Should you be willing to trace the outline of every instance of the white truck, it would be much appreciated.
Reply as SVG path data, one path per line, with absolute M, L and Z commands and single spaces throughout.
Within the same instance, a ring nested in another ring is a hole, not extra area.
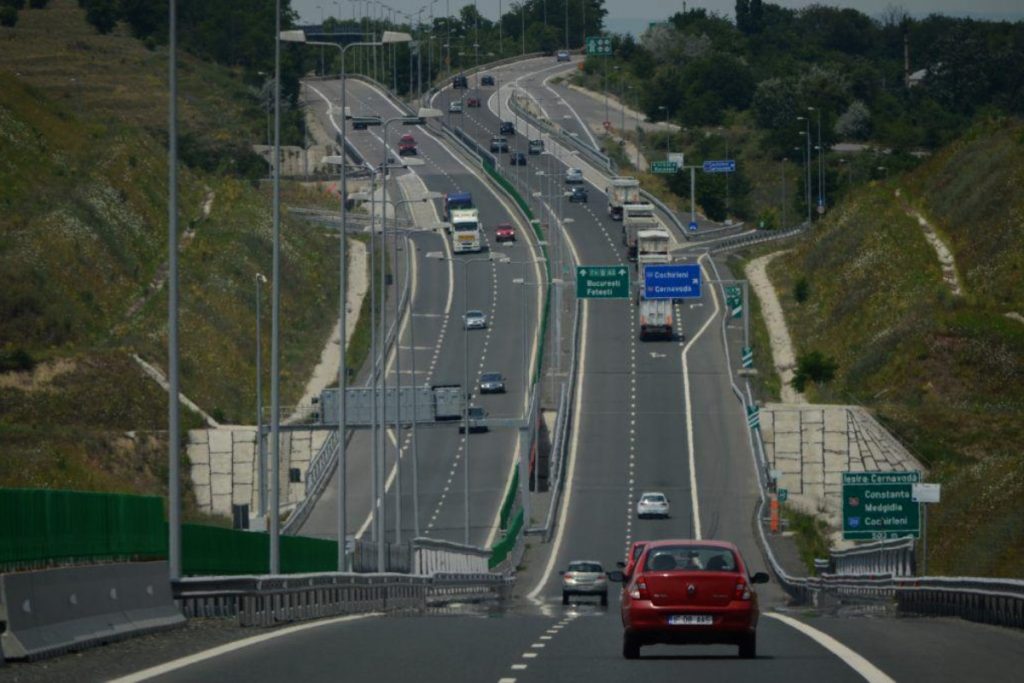
M 641 294 L 638 304 L 640 335 L 641 342 L 656 338 L 672 340 L 674 332 L 673 319 L 673 301 L 668 299 L 647 299 Z
M 639 231 L 659 228 L 660 224 L 655 216 L 655 207 L 650 203 L 624 204 L 623 211 L 622 240 L 627 249 L 628 260 L 633 261 L 637 260 L 637 235 Z
M 608 214 L 614 220 L 623 220 L 623 207 L 627 204 L 641 203 L 640 186 L 639 181 L 632 177 L 612 177 L 609 184 L 605 190 L 608 200 Z
M 451 230 L 453 249 L 454 253 L 471 252 L 480 252 L 482 248 L 482 240 L 477 208 L 470 209 L 452 209 L 451 214 Z
M 637 231 L 637 256 L 638 270 L 642 273 L 643 267 L 647 264 L 664 264 L 670 261 L 669 249 L 671 244 L 671 236 L 666 229 L 660 227 Z

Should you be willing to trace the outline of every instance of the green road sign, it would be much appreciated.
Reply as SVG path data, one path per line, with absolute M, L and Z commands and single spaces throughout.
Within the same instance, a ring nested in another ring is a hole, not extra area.
M 748 427 L 753 429 L 760 427 L 759 408 L 757 405 L 747 406 Z
M 901 471 L 897 472 L 843 472 L 843 537 L 847 540 L 880 540 L 910 536 L 919 537 L 920 529 L 919 504 L 912 501 L 912 485 L 920 482 L 920 473 L 916 471 Z
M 577 292 L 577 298 L 594 298 L 599 299 L 630 298 L 630 286 L 629 269 L 624 266 L 610 266 L 577 266 L 576 272 Z
M 586 36 L 586 54 L 589 56 L 610 56 L 612 53 L 611 39 L 603 36 Z
M 777 497 L 779 502 L 782 503 L 786 502 L 788 499 L 788 489 L 784 488 L 779 488 L 777 491 Z
M 652 161 L 650 167 L 653 174 L 675 174 L 678 170 L 678 163 L 671 161 Z
M 743 309 L 742 287 L 737 285 L 725 286 L 725 294 L 727 306 L 730 310 L 730 314 L 732 318 L 738 318 L 742 317 Z
M 742 347 L 742 368 L 748 368 L 753 367 L 753 351 L 751 347 Z

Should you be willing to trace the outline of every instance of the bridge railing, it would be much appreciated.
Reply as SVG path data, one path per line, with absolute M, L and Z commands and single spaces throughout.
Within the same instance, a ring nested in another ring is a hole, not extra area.
M 283 623 L 348 614 L 415 609 L 457 600 L 461 602 L 501 599 L 509 594 L 512 584 L 509 577 L 484 572 L 455 574 L 437 573 L 432 575 L 327 573 L 284 576 L 205 577 L 182 579 L 172 584 L 174 597 L 186 617 L 234 618 L 240 626 L 270 626 Z

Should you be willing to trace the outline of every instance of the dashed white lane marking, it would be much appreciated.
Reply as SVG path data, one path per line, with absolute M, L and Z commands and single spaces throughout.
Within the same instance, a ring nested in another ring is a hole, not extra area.
M 527 669 L 528 665 L 527 664 L 523 664 L 519 663 L 521 664 L 515 664 L 511 665 L 511 669 L 516 670 L 523 670 Z
M 539 655 L 538 654 L 533 652 L 526 652 L 522 654 L 523 659 L 524 658 L 535 658 Z
M 832 653 L 870 683 L 894 683 L 894 680 L 861 655 L 832 637 L 792 617 L 772 612 L 763 614 L 763 616 L 777 620 L 797 630 L 812 639 Z

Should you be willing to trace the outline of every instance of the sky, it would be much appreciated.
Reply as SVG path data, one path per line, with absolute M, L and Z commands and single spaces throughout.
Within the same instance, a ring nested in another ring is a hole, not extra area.
M 779 5 L 795 8 L 816 4 L 855 8 L 871 16 L 879 16 L 885 8 L 891 5 L 901 7 L 914 16 L 924 16 L 933 13 L 998 20 L 1024 20 L 1024 4 L 1019 0 L 768 0 Z M 659 21 L 682 9 L 683 0 L 605 0 L 607 29 L 618 33 L 629 32 L 638 33 L 645 29 L 649 22 Z M 355 7 L 366 7 L 367 3 L 347 0 L 292 0 L 291 5 L 299 14 L 301 22 L 319 23 L 322 6 L 325 17 L 341 10 L 342 16 L 350 18 Z M 697 7 L 732 16 L 736 0 L 704 0 L 697 2 L 687 2 L 688 9 Z M 513 0 L 477 0 L 477 6 L 481 14 L 493 19 L 499 15 L 499 5 L 504 12 L 513 4 Z M 430 4 L 430 0 L 385 0 L 384 4 L 403 12 L 414 13 L 421 7 Z M 435 11 L 437 16 L 444 15 L 446 2 L 454 15 L 464 4 L 473 4 L 464 0 L 436 0 Z M 570 0 L 570 12 L 575 3 Z

